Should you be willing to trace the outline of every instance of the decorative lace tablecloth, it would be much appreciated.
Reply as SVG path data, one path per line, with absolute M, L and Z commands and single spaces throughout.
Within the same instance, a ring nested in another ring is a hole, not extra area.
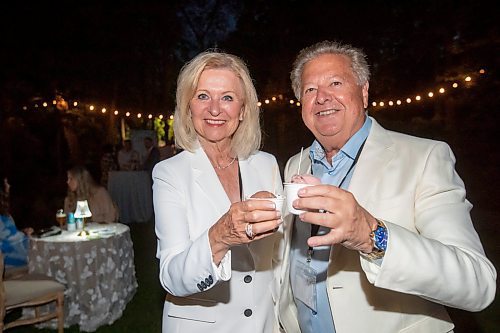
M 92 332 L 102 325 L 111 324 L 121 316 L 127 304 L 133 297 L 137 288 L 135 273 L 133 245 L 128 227 L 122 224 L 90 225 L 86 227 L 91 236 L 85 237 L 78 236 L 78 231 L 69 232 L 65 231 L 60 235 L 39 239 L 33 238 L 30 242 L 28 265 L 30 273 L 40 273 L 51 277 L 65 285 L 64 314 L 65 328 L 75 324 L 80 326 L 80 331 Z M 53 320 L 39 326 L 45 327 L 56 328 L 56 322 Z

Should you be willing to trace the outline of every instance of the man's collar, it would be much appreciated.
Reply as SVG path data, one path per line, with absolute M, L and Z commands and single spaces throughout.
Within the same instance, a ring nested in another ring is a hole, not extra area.
M 366 115 L 363 126 L 352 136 L 349 139 L 343 147 L 339 151 L 336 155 L 341 151 L 352 159 L 354 159 L 361 145 L 367 138 L 371 128 L 372 120 Z M 312 161 L 320 161 L 326 158 L 326 153 L 322 145 L 315 139 L 311 146 L 310 151 L 310 156 Z

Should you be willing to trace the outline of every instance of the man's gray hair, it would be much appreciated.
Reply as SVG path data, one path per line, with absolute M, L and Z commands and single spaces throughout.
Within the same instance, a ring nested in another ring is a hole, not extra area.
M 369 82 L 370 74 L 369 66 L 366 59 L 366 55 L 363 51 L 348 44 L 343 44 L 339 42 L 334 42 L 326 40 L 303 49 L 299 53 L 294 62 L 290 77 L 292 85 L 292 88 L 297 99 L 301 100 L 302 94 L 301 77 L 306 63 L 323 54 L 335 54 L 347 56 L 351 61 L 351 65 L 354 75 L 357 79 L 357 83 L 361 86 L 368 82 Z

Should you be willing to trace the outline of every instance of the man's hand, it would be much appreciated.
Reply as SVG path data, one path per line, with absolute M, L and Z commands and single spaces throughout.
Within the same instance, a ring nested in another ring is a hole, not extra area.
M 352 193 L 331 185 L 319 185 L 305 187 L 299 191 L 299 198 L 294 203 L 294 208 L 310 210 L 309 212 L 302 213 L 299 217 L 302 221 L 327 227 L 331 229 L 329 233 L 321 236 L 315 236 L 308 239 L 308 245 L 313 247 L 317 246 L 326 245 L 341 244 L 347 248 L 367 253 L 371 252 L 373 248 L 373 243 L 370 237 L 370 233 L 377 227 L 376 219 L 358 204 Z

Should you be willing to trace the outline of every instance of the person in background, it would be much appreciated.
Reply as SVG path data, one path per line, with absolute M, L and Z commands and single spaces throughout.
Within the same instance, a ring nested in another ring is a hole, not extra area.
M 123 141 L 123 146 L 118 152 L 117 156 L 119 169 L 122 171 L 127 171 L 138 170 L 140 163 L 140 156 L 137 151 L 133 149 L 131 139 L 127 139 Z
M 146 151 L 145 155 L 144 156 L 144 162 L 142 166 L 142 169 L 146 171 L 151 175 L 154 167 L 160 160 L 160 153 L 159 149 L 155 146 L 152 138 L 150 137 L 145 137 L 144 140 L 144 144 Z
M 0 249 L 3 254 L 5 267 L 6 269 L 25 266 L 27 265 L 27 261 L 29 240 L 28 238 L 33 232 L 33 228 L 26 228 L 22 231 L 19 231 L 16 226 L 13 218 L 10 213 L 10 185 L 7 178 L 3 178 L 3 189 L 0 189 Z
M 470 210 L 472 206 L 466 198 L 464 184 L 455 170 L 455 158 L 447 143 L 419 138 L 387 130 L 366 114 L 370 73 L 365 54 L 360 50 L 346 44 L 324 41 L 302 50 L 296 58 L 291 74 L 292 87 L 302 106 L 302 119 L 316 139 L 308 149 L 290 158 L 285 169 L 285 181 L 290 181 L 300 167 L 299 174 L 312 173 L 322 184 L 302 188 L 292 206 L 308 211 L 297 216 L 289 214 L 285 217 L 286 243 L 280 310 L 280 321 L 287 333 L 340 332 L 451 332 L 454 326 L 443 305 L 470 311 L 481 311 L 494 300 L 496 288 L 496 270 L 485 254 L 480 240 L 471 222 Z
M 257 95 L 246 65 L 236 56 L 218 52 L 205 52 L 198 55 L 183 67 L 178 77 L 174 123 L 177 145 L 185 151 L 158 163 L 153 170 L 153 197 L 161 284 L 167 291 L 163 314 L 163 332 L 224 332 L 259 333 L 278 332 L 275 303 L 277 299 L 281 238 L 281 214 L 271 200 L 243 200 L 248 196 L 264 190 L 269 195 L 282 193 L 281 179 L 276 160 L 272 155 L 259 151 L 261 136 Z
M 114 152 L 113 145 L 109 144 L 103 145 L 103 153 L 100 160 L 100 165 L 101 175 L 100 182 L 102 186 L 107 187 L 108 181 L 109 172 L 112 171 L 117 170 L 118 168 Z
M 118 210 L 116 205 L 105 188 L 96 183 L 88 170 L 82 166 L 76 166 L 67 171 L 67 180 L 68 190 L 67 195 L 64 201 L 64 209 L 65 213 L 74 212 L 76 208 L 76 202 L 79 200 L 87 200 L 92 215 L 89 220 L 92 222 L 105 223 L 112 223 L 118 221 Z

